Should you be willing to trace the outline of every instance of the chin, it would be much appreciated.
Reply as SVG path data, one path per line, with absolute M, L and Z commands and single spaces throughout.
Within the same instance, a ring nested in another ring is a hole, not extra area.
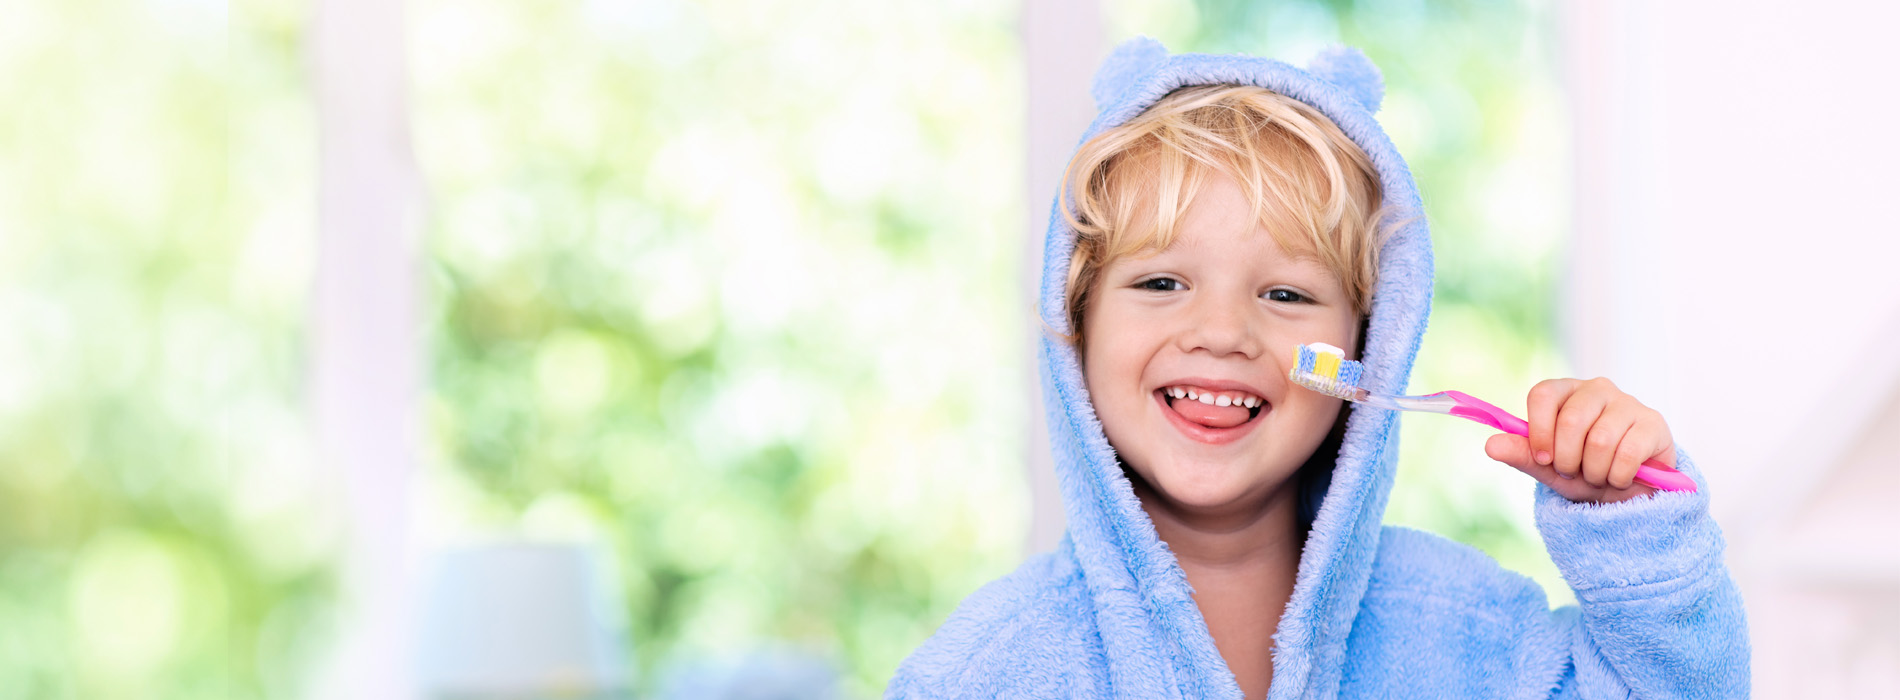
M 1161 467 L 1148 482 L 1154 491 L 1173 505 L 1191 509 L 1218 509 L 1234 505 L 1251 493 L 1261 493 L 1257 480 L 1249 480 L 1231 464 L 1174 462 Z

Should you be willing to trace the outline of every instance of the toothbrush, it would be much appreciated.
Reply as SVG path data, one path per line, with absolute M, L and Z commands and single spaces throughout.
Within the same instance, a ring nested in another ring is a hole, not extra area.
M 1323 343 L 1299 344 L 1289 376 L 1290 381 L 1319 393 L 1354 402 L 1397 411 L 1418 411 L 1460 416 L 1516 435 L 1528 437 L 1528 425 L 1526 421 L 1487 402 L 1457 391 L 1446 391 L 1420 396 L 1391 396 L 1375 393 L 1358 386 L 1364 367 L 1359 361 L 1345 360 L 1342 349 Z M 1692 479 L 1652 458 L 1640 465 L 1634 480 L 1660 490 L 1694 492 L 1698 489 Z

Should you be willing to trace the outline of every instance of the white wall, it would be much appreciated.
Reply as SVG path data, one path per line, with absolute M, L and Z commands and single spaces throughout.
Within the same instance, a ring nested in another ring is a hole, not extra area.
M 1039 299 L 1043 237 L 1051 205 L 1068 159 L 1096 112 L 1088 90 L 1095 68 L 1107 54 L 1099 0 L 1024 0 L 1021 27 L 1025 75 L 1026 130 L 1025 241 L 1022 276 L 1023 300 Z M 1052 550 L 1059 542 L 1066 525 L 1055 477 L 1042 404 L 1036 350 L 1043 329 L 1033 304 L 1023 306 L 1028 361 L 1021 381 L 1033 409 L 1026 461 L 1031 501 L 1031 529 L 1025 546 L 1029 554 Z
M 310 321 L 309 376 L 313 420 L 326 476 L 340 497 L 347 522 L 336 642 L 311 697 L 377 700 L 413 697 L 410 520 L 424 354 L 419 319 L 421 186 L 409 142 L 404 4 L 369 0 L 320 0 L 313 7 L 311 52 L 306 59 L 315 85 L 320 131 L 318 262 Z
M 1890 210 L 1900 186 L 1900 133 L 1894 130 L 1896 69 L 1900 69 L 1900 5 L 1830 1 L 1800 3 L 1613 0 L 1571 3 L 1565 13 L 1567 78 L 1576 135 L 1575 229 L 1566 282 L 1566 346 L 1581 376 L 1606 376 L 1667 415 L 1676 439 L 1709 475 L 1713 508 L 1730 541 L 1729 559 L 1749 605 L 1757 697 L 1900 697 L 1900 510 L 1885 507 L 1900 486 L 1900 347 L 1900 219 Z

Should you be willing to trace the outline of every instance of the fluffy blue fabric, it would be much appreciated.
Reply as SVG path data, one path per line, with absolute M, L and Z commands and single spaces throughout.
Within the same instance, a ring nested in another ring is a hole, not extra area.
M 1396 465 L 1399 414 L 1355 406 L 1275 639 L 1271 698 L 1434 697 L 1738 698 L 1748 695 L 1748 652 L 1741 600 L 1722 562 L 1722 537 L 1707 512 L 1707 488 L 1696 494 L 1667 493 L 1614 505 L 1574 504 L 1539 485 L 1537 519 L 1553 558 L 1582 605 L 1551 612 L 1539 586 L 1470 548 L 1430 534 L 1380 525 Z M 1182 570 L 1140 506 L 1093 411 L 1073 347 L 1045 336 L 1040 354 L 1042 384 L 1068 531 L 1060 546 L 972 594 L 929 640 L 902 664 L 886 691 L 893 698 L 1240 698 L 1240 689 L 1213 642 Z M 1363 358 L 1366 386 L 1384 393 L 1403 393 L 1426 326 L 1433 283 L 1433 254 L 1419 198 L 1407 166 L 1372 116 L 1384 92 L 1377 69 L 1355 49 L 1326 51 L 1306 70 L 1261 57 L 1172 54 L 1151 38 L 1121 44 L 1101 67 L 1091 88 L 1100 112 L 1082 140 L 1129 120 L 1168 92 L 1188 84 L 1255 84 L 1304 101 L 1328 116 L 1373 159 L 1388 201 L 1406 223 L 1384 246 Z M 1039 310 L 1048 326 L 1066 331 L 1065 286 L 1074 237 L 1059 211 L 1051 209 Z M 1679 450 L 1679 468 L 1702 483 L 1698 467 Z

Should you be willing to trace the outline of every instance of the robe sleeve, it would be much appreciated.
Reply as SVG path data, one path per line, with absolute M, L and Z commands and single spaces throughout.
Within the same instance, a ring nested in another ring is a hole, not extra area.
M 1677 465 L 1699 483 L 1697 493 L 1663 492 L 1614 504 L 1574 503 L 1541 484 L 1537 486 L 1536 520 L 1552 559 L 1580 603 L 1552 612 L 1569 645 L 1573 665 L 1555 695 L 1593 700 L 1600 698 L 1746 698 L 1750 695 L 1749 642 L 1742 598 L 1723 560 L 1724 540 L 1708 510 L 1709 490 L 1687 454 L 1677 448 Z

